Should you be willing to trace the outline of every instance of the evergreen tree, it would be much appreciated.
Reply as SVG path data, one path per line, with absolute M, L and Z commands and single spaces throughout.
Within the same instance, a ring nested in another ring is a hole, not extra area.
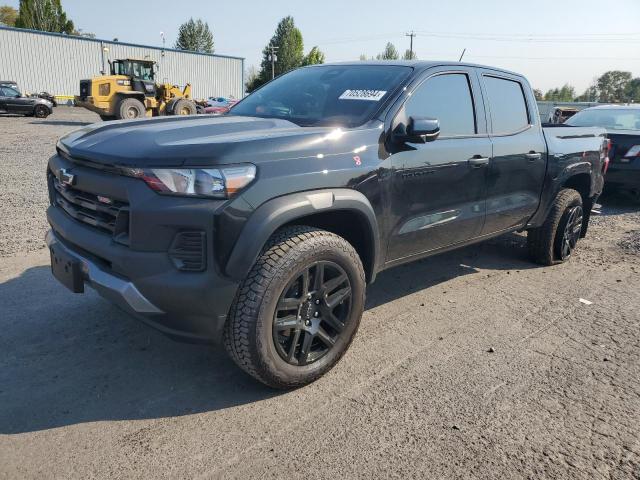
M 66 13 L 63 11 L 60 0 L 20 0 L 19 5 L 19 13 L 15 23 L 16 27 L 21 28 L 60 33 L 73 34 L 75 30 L 73 22 L 67 18 Z
M 207 23 L 200 19 L 195 20 L 191 18 L 179 27 L 178 38 L 175 45 L 175 49 L 209 53 L 214 53 L 214 46 L 213 35 Z
M 325 63 L 325 54 L 315 45 L 310 51 L 304 58 L 302 64 L 304 66 L 310 65 L 321 64 Z
M 415 51 L 412 52 L 411 50 L 407 49 L 404 54 L 403 57 L 404 60 L 417 60 L 417 55 Z
M 389 41 L 386 45 L 385 50 L 381 53 L 377 55 L 376 60 L 399 60 L 399 54 L 395 46 Z
M 275 77 L 299 67 L 303 64 L 304 56 L 304 48 L 302 35 L 300 31 L 295 25 L 294 20 L 291 16 L 287 16 L 280 21 L 277 27 L 276 31 L 268 45 L 263 49 L 263 58 L 261 63 L 260 72 L 254 82 L 247 86 L 248 91 L 252 91 L 272 79 L 272 66 L 270 46 L 277 47 L 274 69 Z

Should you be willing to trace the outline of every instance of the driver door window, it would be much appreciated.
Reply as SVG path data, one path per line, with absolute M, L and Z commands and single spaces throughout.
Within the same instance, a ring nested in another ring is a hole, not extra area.
M 440 137 L 465 136 L 477 134 L 477 129 L 472 96 L 467 75 L 462 73 L 436 75 L 428 79 L 415 91 L 407 102 L 406 111 L 407 116 L 435 118 L 439 120 L 441 130 Z

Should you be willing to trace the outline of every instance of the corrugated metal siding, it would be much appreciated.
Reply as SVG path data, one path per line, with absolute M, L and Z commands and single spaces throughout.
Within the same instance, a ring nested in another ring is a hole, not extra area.
M 165 50 L 163 57 L 161 48 L 140 46 L 116 42 L 95 40 L 63 35 L 51 34 L 0 27 L 0 80 L 16 80 L 23 91 L 34 92 L 47 91 L 55 95 L 78 95 L 79 80 L 99 75 L 102 68 L 102 49 L 104 45 L 109 49 L 108 58 L 147 58 L 157 61 L 159 66 L 157 81 L 166 80 L 179 85 L 191 83 L 194 98 L 204 98 L 211 96 L 229 96 L 243 98 L 243 58 Z M 105 56 L 105 69 L 109 68 Z

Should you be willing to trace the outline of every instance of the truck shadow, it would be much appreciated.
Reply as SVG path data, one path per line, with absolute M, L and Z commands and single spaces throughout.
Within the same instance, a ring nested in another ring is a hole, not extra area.
M 262 386 L 240 371 L 219 347 L 176 343 L 124 314 L 90 290 L 84 295 L 73 295 L 54 281 L 47 265 L 27 269 L 21 276 L 0 284 L 0 303 L 3 307 L 3 332 L 0 338 L 0 434 L 15 434 L 103 420 L 127 420 L 170 417 L 213 411 L 264 400 L 282 394 Z M 496 240 L 399 267 L 383 272 L 368 291 L 367 308 L 372 308 L 480 269 L 495 270 L 535 268 L 527 259 L 523 236 L 507 235 Z
M 87 126 L 92 124 L 92 122 L 78 121 L 49 120 L 45 119 L 40 121 L 32 121 L 28 123 L 38 125 L 61 126 Z

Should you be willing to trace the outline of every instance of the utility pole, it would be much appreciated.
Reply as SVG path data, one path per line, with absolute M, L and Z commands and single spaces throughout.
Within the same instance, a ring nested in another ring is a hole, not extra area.
M 407 33 L 404 35 L 410 37 L 410 57 L 411 61 L 414 57 L 413 54 L 413 39 L 416 35 L 414 31 L 409 32 L 411 33 Z
M 276 55 L 279 48 L 279 47 L 274 46 L 269 44 L 268 48 L 270 53 L 269 54 L 269 59 L 271 62 L 272 75 L 272 79 L 276 78 L 275 77 L 275 63 L 277 60 L 277 55 Z

